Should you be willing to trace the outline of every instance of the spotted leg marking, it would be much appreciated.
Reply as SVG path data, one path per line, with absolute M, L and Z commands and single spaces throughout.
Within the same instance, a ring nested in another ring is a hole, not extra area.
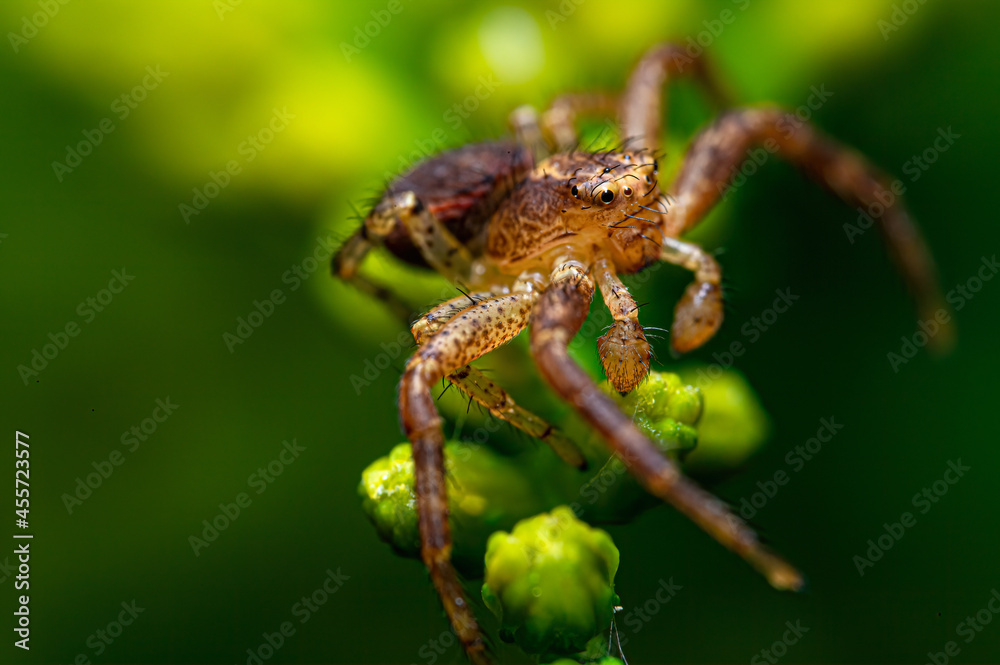
M 433 385 L 476 359 L 511 340 L 526 326 L 531 309 L 538 297 L 537 290 L 526 289 L 486 299 L 456 314 L 419 348 L 408 363 L 400 384 L 400 415 L 407 438 L 412 442 L 422 556 L 448 617 L 470 660 L 476 664 L 488 662 L 485 645 L 476 620 L 450 560 L 452 547 L 444 470 L 442 421 L 436 409 L 431 391 Z
M 487 377 L 478 369 L 469 364 L 448 375 L 448 380 L 495 416 L 548 445 L 568 464 L 582 470 L 587 467 L 587 462 L 577 445 L 553 425 L 519 405 L 498 385 Z M 497 296 L 488 292 L 477 292 L 458 297 L 441 304 L 415 323 L 411 330 L 418 345 L 424 344 L 429 339 L 457 314 L 483 301 Z

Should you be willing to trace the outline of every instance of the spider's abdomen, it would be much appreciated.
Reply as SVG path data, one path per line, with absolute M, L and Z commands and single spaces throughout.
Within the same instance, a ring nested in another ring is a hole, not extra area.
M 481 251 L 487 222 L 518 181 L 531 171 L 534 161 L 529 150 L 513 142 L 498 141 L 472 144 L 441 153 L 419 164 L 391 182 L 384 196 L 413 192 L 421 204 L 429 210 L 458 240 L 475 254 Z M 397 222 L 385 240 L 386 248 L 401 259 L 415 265 L 427 266 L 401 222 Z

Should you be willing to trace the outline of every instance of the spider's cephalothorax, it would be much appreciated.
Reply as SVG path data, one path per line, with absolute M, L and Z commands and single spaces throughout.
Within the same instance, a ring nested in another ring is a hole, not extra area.
M 556 154 L 539 164 L 514 190 L 500 207 L 490 224 L 487 253 L 505 272 L 516 274 L 527 269 L 548 269 L 543 259 L 552 248 L 569 243 L 579 248 L 590 247 L 593 255 L 606 254 L 612 259 L 617 272 L 634 273 L 659 258 L 662 234 L 652 217 L 658 219 L 666 209 L 659 200 L 656 160 L 650 156 L 625 152 L 571 152 Z
M 576 446 L 555 428 L 518 404 L 470 363 L 512 339 L 530 324 L 531 352 L 544 379 L 598 432 L 649 492 L 677 508 L 719 542 L 738 554 L 780 589 L 799 589 L 802 575 L 760 543 L 756 535 L 727 505 L 686 478 L 568 355 L 567 346 L 586 318 L 596 288 L 615 321 L 597 343 L 610 384 L 623 393 L 632 390 L 649 372 L 650 348 L 638 319 L 638 307 L 618 277 L 662 260 L 692 271 L 694 279 L 675 308 L 670 344 L 677 353 L 696 349 L 713 336 L 723 322 L 721 268 L 708 252 L 679 238 L 697 224 L 717 202 L 753 147 L 765 144 L 854 207 L 885 211 L 876 219 L 924 320 L 944 307 L 930 255 L 900 200 L 889 193 L 888 180 L 860 156 L 778 108 L 729 109 L 694 139 L 675 180 L 661 194 L 656 157 L 664 111 L 662 88 L 672 76 L 693 75 L 719 105 L 726 99 L 701 59 L 691 59 L 681 47 L 667 44 L 653 48 L 639 61 L 622 94 L 573 94 L 559 97 L 542 116 L 524 106 L 510 116 L 517 141 L 473 144 L 432 157 L 395 179 L 356 232 L 334 257 L 334 273 L 385 301 L 409 324 L 410 310 L 387 289 L 359 274 L 360 262 L 372 247 L 382 246 L 409 263 L 428 266 L 470 291 L 434 307 L 410 326 L 418 348 L 408 363 L 400 384 L 399 410 L 406 434 L 412 442 L 423 558 L 453 626 L 472 662 L 486 662 L 485 646 L 450 559 L 451 546 L 443 458 L 444 439 L 430 387 L 446 379 L 497 416 L 549 445 L 568 463 L 581 467 L 586 463 Z M 576 115 L 617 113 L 623 145 L 615 151 L 593 153 L 576 149 Z M 950 329 L 934 337 L 935 344 L 947 344 Z

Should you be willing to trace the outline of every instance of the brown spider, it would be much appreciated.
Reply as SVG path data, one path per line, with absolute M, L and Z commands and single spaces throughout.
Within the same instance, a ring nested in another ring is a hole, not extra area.
M 404 261 L 432 268 L 455 283 L 468 285 L 471 291 L 437 306 L 410 326 L 418 347 L 406 367 L 399 388 L 399 413 L 413 452 L 423 558 L 452 625 L 472 663 L 488 662 L 484 641 L 450 560 L 451 547 L 443 456 L 442 424 L 430 388 L 445 378 L 498 417 L 551 445 L 564 460 L 582 468 L 584 459 L 572 442 L 543 420 L 520 407 L 470 363 L 514 338 L 530 324 L 530 349 L 543 377 L 606 441 L 648 491 L 675 507 L 727 548 L 741 556 L 778 589 L 799 590 L 804 578 L 790 565 L 764 547 L 753 532 L 723 502 L 685 477 L 567 354 L 567 346 L 586 319 L 596 284 L 615 322 L 598 341 L 602 363 L 610 383 L 623 394 L 633 389 L 649 372 L 650 348 L 638 319 L 638 307 L 619 278 L 661 260 L 693 271 L 695 278 L 676 307 L 670 343 L 676 352 L 692 351 L 712 337 L 723 322 L 720 265 L 697 245 L 680 240 L 718 201 L 731 176 L 754 146 L 765 144 L 852 206 L 886 210 L 877 221 L 924 319 L 943 306 L 930 253 L 901 203 L 874 207 L 889 191 L 888 180 L 859 155 L 828 139 L 793 115 L 774 108 L 730 109 L 695 138 L 666 197 L 657 180 L 664 87 L 671 77 L 691 74 L 720 106 L 726 99 L 702 60 L 688 58 L 682 47 L 666 44 L 649 50 L 635 68 L 622 95 L 582 94 L 560 96 L 541 117 L 529 107 L 517 108 L 510 118 L 517 140 L 473 144 L 432 157 L 396 179 L 332 261 L 335 274 L 387 302 L 405 319 L 410 311 L 397 297 L 358 274 L 359 265 L 372 246 L 383 246 Z M 576 149 L 576 116 L 617 114 L 624 144 L 616 150 L 595 153 Z

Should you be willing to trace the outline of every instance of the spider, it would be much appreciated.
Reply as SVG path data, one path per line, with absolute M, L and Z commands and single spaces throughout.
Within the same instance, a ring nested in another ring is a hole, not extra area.
M 670 344 L 677 354 L 692 351 L 710 339 L 723 324 L 722 272 L 715 258 L 697 245 L 681 240 L 715 205 L 752 147 L 764 146 L 794 164 L 849 205 L 884 211 L 876 220 L 924 320 L 944 306 L 930 253 L 899 199 L 888 195 L 890 181 L 858 154 L 828 138 L 792 114 L 770 107 L 733 108 L 704 58 L 690 58 L 680 46 L 668 43 L 651 48 L 637 63 L 621 94 L 589 93 L 560 95 L 542 115 L 525 105 L 509 116 L 515 139 L 471 144 L 429 158 L 395 179 L 333 259 L 334 274 L 384 301 L 409 324 L 409 309 L 395 294 L 358 273 L 368 251 L 379 245 L 407 263 L 429 267 L 468 291 L 431 309 L 410 326 L 418 348 L 407 363 L 399 387 L 399 413 L 414 458 L 422 557 L 452 625 L 472 663 L 489 662 L 486 646 L 450 558 L 451 547 L 443 454 L 442 424 L 430 388 L 446 379 L 501 419 L 550 445 L 566 462 L 583 468 L 584 458 L 572 442 L 551 425 L 522 407 L 470 364 L 530 328 L 530 351 L 542 376 L 604 439 L 648 492 L 671 505 L 756 569 L 778 590 L 799 590 L 805 581 L 797 570 L 763 545 L 755 533 L 720 500 L 683 475 L 676 463 L 663 455 L 567 353 L 568 344 L 585 321 L 596 287 L 614 320 L 597 344 L 608 381 L 622 394 L 631 391 L 649 372 L 651 349 L 638 318 L 639 308 L 619 278 L 661 261 L 688 269 L 695 277 L 676 306 Z M 661 191 L 658 160 L 667 82 L 681 76 L 691 76 L 724 113 L 693 139 L 673 184 Z M 617 116 L 622 144 L 608 151 L 581 150 L 577 142 L 576 119 L 580 116 Z

